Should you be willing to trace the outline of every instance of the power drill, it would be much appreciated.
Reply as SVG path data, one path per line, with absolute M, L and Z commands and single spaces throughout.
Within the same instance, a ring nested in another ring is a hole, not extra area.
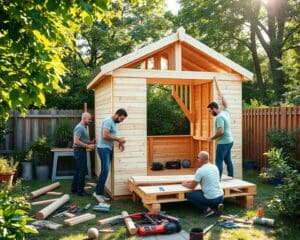
M 178 232 L 181 230 L 176 223 L 166 221 L 161 224 L 157 225 L 146 225 L 138 227 L 138 234 L 142 236 L 148 235 L 161 234 L 169 234 L 173 233 Z
M 178 219 L 174 217 L 167 215 L 158 213 L 156 216 L 159 220 L 159 224 L 152 219 L 147 213 L 143 213 L 143 217 L 148 220 L 149 223 L 150 221 L 150 225 L 143 225 L 138 227 L 138 234 L 142 236 L 148 235 L 161 234 L 169 234 L 182 231 L 181 230 L 181 225 Z

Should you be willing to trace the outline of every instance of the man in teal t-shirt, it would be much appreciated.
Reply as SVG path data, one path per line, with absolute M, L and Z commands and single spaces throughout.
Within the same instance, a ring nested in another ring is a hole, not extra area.
M 218 92 L 222 100 L 222 103 L 224 107 L 224 111 L 219 109 L 219 105 L 215 102 L 211 102 L 207 107 L 212 116 L 216 117 L 215 122 L 215 135 L 212 137 L 208 137 L 208 141 L 216 140 L 217 145 L 216 152 L 216 164 L 219 170 L 221 177 L 223 170 L 223 160 L 227 167 L 227 172 L 229 176 L 233 177 L 234 173 L 233 165 L 231 157 L 231 149 L 233 145 L 233 138 L 231 132 L 231 126 L 230 122 L 231 118 L 230 116 L 230 112 L 228 108 L 228 104 L 217 85 L 216 83 Z
M 98 181 L 95 191 L 92 195 L 100 202 L 104 202 L 110 199 L 104 196 L 104 191 L 105 185 L 110 169 L 110 165 L 112 158 L 112 154 L 114 142 L 118 142 L 120 151 L 124 151 L 124 146 L 125 142 L 124 138 L 116 137 L 117 133 L 117 124 L 121 123 L 126 119 L 128 115 L 125 109 L 120 108 L 116 111 L 114 115 L 105 119 L 102 123 L 99 134 L 99 139 L 97 147 L 97 151 L 101 162 L 101 170 Z

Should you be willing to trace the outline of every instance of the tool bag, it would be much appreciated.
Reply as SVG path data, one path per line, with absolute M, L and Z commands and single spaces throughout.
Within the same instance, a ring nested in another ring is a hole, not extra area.
M 179 169 L 181 168 L 181 164 L 180 160 L 176 160 L 174 161 L 167 161 L 165 167 L 165 168 L 170 169 Z
M 151 170 L 156 171 L 163 170 L 163 164 L 159 162 L 153 162 L 152 165 Z

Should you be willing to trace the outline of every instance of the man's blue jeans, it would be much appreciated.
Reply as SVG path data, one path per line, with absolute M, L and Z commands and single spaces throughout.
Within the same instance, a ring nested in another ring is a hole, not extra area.
M 112 150 L 111 150 L 108 148 L 97 148 L 98 155 L 100 159 L 101 163 L 101 170 L 98 182 L 96 188 L 96 194 L 99 195 L 103 195 L 104 193 L 104 189 L 105 185 L 109 172 L 110 168 L 110 164 L 112 156 Z
M 74 150 L 74 157 L 76 165 L 75 173 L 74 174 L 71 189 L 72 192 L 82 193 L 83 191 L 84 193 L 85 177 L 87 173 L 87 158 L 86 149 L 84 148 L 75 147 Z
M 195 192 L 190 192 L 186 193 L 186 195 L 187 199 L 191 202 L 197 207 L 203 211 L 201 212 L 206 212 L 208 207 L 215 210 L 217 209 L 218 204 L 223 203 L 224 197 L 225 196 L 221 196 L 213 199 L 208 199 L 204 197 L 204 193 L 201 191 L 197 191 Z
M 233 141 L 232 143 L 226 144 L 217 144 L 216 155 L 216 164 L 219 170 L 220 174 L 220 176 L 222 176 L 223 168 L 223 159 L 227 167 L 228 176 L 229 176 L 233 177 L 234 173 L 233 165 L 231 157 L 231 149 L 233 145 Z

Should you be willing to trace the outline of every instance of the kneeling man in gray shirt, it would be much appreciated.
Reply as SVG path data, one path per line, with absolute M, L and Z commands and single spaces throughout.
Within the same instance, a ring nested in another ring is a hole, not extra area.
M 220 185 L 220 177 L 218 168 L 213 164 L 209 163 L 209 155 L 207 151 L 202 151 L 198 154 L 197 159 L 200 163 L 200 168 L 198 168 L 195 174 L 194 180 L 189 181 L 185 181 L 181 184 L 187 188 L 194 189 L 200 182 L 201 189 L 200 191 L 190 192 L 186 194 L 187 199 L 193 203 L 196 207 L 200 208 L 205 215 L 205 217 L 211 216 L 217 214 L 221 214 L 223 210 L 223 206 L 224 194 L 222 189 Z

